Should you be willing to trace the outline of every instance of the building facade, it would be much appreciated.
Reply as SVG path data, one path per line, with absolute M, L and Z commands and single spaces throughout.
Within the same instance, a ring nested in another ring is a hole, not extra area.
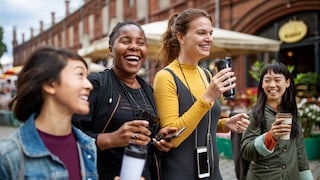
M 52 26 L 44 31 L 42 23 L 40 20 L 39 34 L 34 35 L 31 28 L 31 38 L 25 42 L 23 34 L 23 42 L 17 42 L 16 31 L 13 32 L 14 58 L 14 65 L 23 65 L 29 54 L 37 48 L 46 45 L 71 49 L 76 50 L 82 55 L 93 62 L 100 63 L 105 63 L 108 67 L 107 41 L 108 35 L 114 25 L 118 22 L 125 20 L 132 20 L 141 24 L 145 24 L 168 19 L 173 12 L 178 12 L 187 8 L 200 8 L 205 10 L 212 16 L 215 21 L 215 27 L 256 35 L 272 39 L 279 40 L 282 42 L 279 52 L 272 53 L 250 54 L 232 57 L 233 59 L 232 63 L 237 77 L 237 91 L 242 92 L 248 87 L 257 85 L 248 73 L 253 62 L 258 61 L 270 62 L 274 60 L 282 62 L 286 64 L 295 66 L 294 73 L 312 71 L 320 74 L 320 0 L 84 0 L 84 5 L 72 13 L 69 13 L 69 0 L 66 0 L 66 16 L 60 22 L 55 22 L 54 12 L 52 15 Z M 158 66 L 157 59 L 149 58 L 146 67 L 147 71 L 146 78 L 151 85 L 155 73 L 160 67 Z M 210 59 L 204 64 L 210 67 Z

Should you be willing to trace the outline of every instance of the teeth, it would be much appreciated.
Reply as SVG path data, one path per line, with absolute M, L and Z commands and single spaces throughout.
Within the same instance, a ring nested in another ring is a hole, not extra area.
M 88 100 L 88 96 L 81 96 L 80 98 L 87 101 Z
M 204 48 L 209 48 L 211 46 L 205 45 L 200 46 Z
M 139 58 L 136 56 L 127 56 L 126 59 L 133 60 L 137 60 L 138 62 Z

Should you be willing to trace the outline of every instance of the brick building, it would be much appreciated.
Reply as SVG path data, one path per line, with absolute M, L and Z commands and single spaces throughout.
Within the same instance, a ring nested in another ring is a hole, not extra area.
M 212 16 L 215 21 L 215 27 L 256 35 L 282 41 L 281 47 L 279 52 L 242 55 L 233 57 L 233 65 L 237 78 L 237 91 L 242 92 L 247 87 L 256 85 L 248 73 L 253 62 L 257 60 L 262 61 L 267 61 L 276 60 L 296 67 L 294 73 L 310 71 L 320 73 L 320 0 L 84 0 L 84 5 L 72 13 L 69 13 L 69 0 L 66 0 L 66 16 L 60 22 L 55 22 L 55 15 L 53 11 L 52 16 L 52 26 L 44 31 L 43 26 L 43 22 L 40 21 L 39 34 L 34 35 L 31 28 L 31 38 L 25 41 L 23 36 L 23 42 L 18 43 L 16 31 L 13 32 L 14 60 L 14 65 L 23 65 L 28 55 L 37 48 L 46 45 L 67 48 L 76 50 L 82 55 L 93 62 L 108 64 L 107 47 L 107 40 L 108 34 L 112 28 L 117 22 L 130 19 L 142 24 L 168 19 L 171 14 L 192 7 L 204 9 Z M 145 76 L 148 81 L 152 84 L 153 76 L 158 68 L 156 59 L 149 59 L 146 66 L 148 70 Z M 209 66 L 212 61 L 208 60 L 205 65 Z

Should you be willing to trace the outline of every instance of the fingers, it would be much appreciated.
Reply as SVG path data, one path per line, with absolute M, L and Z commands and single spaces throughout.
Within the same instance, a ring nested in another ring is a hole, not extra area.
M 236 131 L 237 133 L 241 133 L 245 131 L 250 123 L 250 121 L 245 119 L 244 119 L 240 121 L 237 121 L 236 126 Z
M 152 140 L 149 137 L 142 134 L 137 135 L 139 134 L 137 133 L 133 133 L 130 138 L 128 142 L 128 144 L 133 144 L 142 145 L 146 145 Z
M 148 122 L 143 120 L 133 120 L 135 121 L 125 122 L 121 128 L 121 134 L 123 134 L 126 141 L 125 145 L 131 144 L 144 145 L 148 144 L 150 141 L 151 140 L 149 136 L 150 136 L 151 132 L 150 131 L 147 127 L 148 127 Z
M 279 139 L 280 136 L 286 135 L 291 133 L 291 125 L 283 124 L 279 124 L 275 125 L 273 124 L 270 131 L 274 138 Z
M 158 135 L 160 135 L 165 136 L 169 134 L 174 133 L 179 129 L 175 127 L 165 127 L 161 129 L 160 129 L 158 133 Z
M 215 97 L 215 98 L 220 96 L 224 92 L 229 90 L 235 88 L 236 85 L 235 80 L 236 82 L 236 77 L 234 76 L 234 72 L 231 72 L 231 68 L 227 68 L 220 71 L 214 76 L 213 77 L 209 87 L 208 90 L 210 92 L 211 96 Z
M 173 143 L 174 142 L 170 141 L 169 142 L 164 140 L 164 139 L 159 140 L 161 141 L 157 141 L 154 137 L 153 141 L 155 146 L 159 151 L 167 152 L 173 147 Z
M 147 136 L 150 136 L 151 134 L 150 130 L 148 128 L 148 121 L 142 120 L 135 120 L 128 122 L 124 124 L 126 126 L 123 128 L 128 128 L 126 129 L 128 132 L 132 132 L 132 133 L 128 134 L 131 136 L 134 132 L 137 133 L 143 134 Z
M 148 127 L 149 126 L 149 122 L 145 120 L 134 120 L 130 121 L 124 124 L 126 124 L 130 126 L 140 127 L 141 126 Z

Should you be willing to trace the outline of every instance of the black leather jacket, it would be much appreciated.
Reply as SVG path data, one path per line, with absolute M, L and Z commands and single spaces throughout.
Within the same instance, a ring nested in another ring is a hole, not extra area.
M 106 69 L 105 71 L 97 73 L 89 74 L 88 78 L 94 87 L 89 96 L 90 112 L 88 115 L 74 115 L 73 120 L 73 124 L 92 137 L 96 139 L 99 133 L 106 132 L 111 132 L 118 128 L 113 126 L 109 123 L 112 121 L 118 121 L 113 116 L 119 107 L 119 104 L 122 97 L 119 91 L 119 81 L 114 73 L 112 69 Z M 98 148 L 98 170 L 100 179 L 113 179 L 115 175 L 119 175 L 124 148 L 121 147 L 117 148 L 113 148 L 102 151 Z M 159 179 L 159 173 L 157 155 L 156 149 L 153 145 L 149 145 L 148 150 L 148 159 L 145 172 L 151 176 L 151 179 Z M 153 96 L 153 90 L 151 86 L 144 81 L 141 77 L 137 76 L 137 78 L 151 105 L 156 115 L 156 108 Z M 154 137 L 157 133 L 159 129 L 159 125 L 157 124 L 151 128 L 152 133 L 151 137 Z

